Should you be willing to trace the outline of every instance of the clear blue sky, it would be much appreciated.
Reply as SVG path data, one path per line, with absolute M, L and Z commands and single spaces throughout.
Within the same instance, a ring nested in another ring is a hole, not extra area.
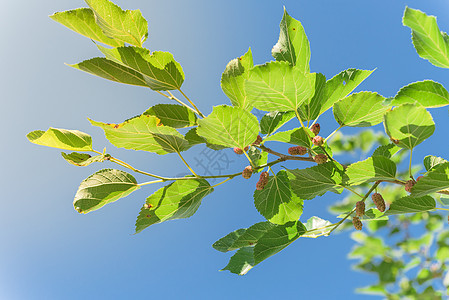
M 263 219 L 254 208 L 252 196 L 255 182 L 236 180 L 220 187 L 206 198 L 195 216 L 187 220 L 172 221 L 154 226 L 137 235 L 132 235 L 135 219 L 145 198 L 159 187 L 150 186 L 94 213 L 80 216 L 73 208 L 72 201 L 79 183 L 96 170 L 113 165 L 77 168 L 66 163 L 57 150 L 33 145 L 24 138 L 29 131 L 54 127 L 80 130 L 92 134 L 96 148 L 107 147 L 110 153 L 144 169 L 163 175 L 175 175 L 187 171 L 173 157 L 116 149 L 107 142 L 101 130 L 90 126 L 87 117 L 102 121 L 119 122 L 142 112 L 150 106 L 166 100 L 146 89 L 112 83 L 69 68 L 64 63 L 74 63 L 100 55 L 91 41 L 72 32 L 46 17 L 54 12 L 85 6 L 82 0 L 3 1 L 0 28 L 2 40 L 0 81 L 2 106 L 0 113 L 3 126 L 0 153 L 1 168 L 0 179 L 2 189 L 0 219 L 0 299 L 228 299 L 232 298 L 263 299 L 359 299 L 353 288 L 373 283 L 374 277 L 354 272 L 346 255 L 353 245 L 347 234 L 318 239 L 300 239 L 285 250 L 258 266 L 242 277 L 218 270 L 225 266 L 230 256 L 216 251 L 210 246 L 215 240 L 235 229 L 249 226 Z M 205 113 L 210 113 L 212 106 L 229 102 L 219 87 L 220 76 L 228 61 L 242 54 L 251 46 L 257 65 L 271 59 L 270 50 L 277 40 L 283 4 L 291 15 L 301 21 L 310 40 L 312 53 L 311 70 L 331 77 L 346 68 L 377 69 L 361 88 L 392 96 L 405 84 L 431 78 L 449 87 L 449 71 L 437 68 L 418 57 L 410 42 L 410 30 L 402 26 L 401 17 L 406 5 L 437 16 L 441 30 L 449 31 L 449 2 L 441 0 L 423 1 L 378 0 L 374 1 L 295 0 L 277 1 L 184 1 L 122 0 L 115 2 L 127 9 L 140 8 L 149 22 L 149 37 L 145 45 L 148 49 L 170 51 L 183 66 L 186 77 L 184 89 Z M 414 152 L 415 163 L 420 163 L 427 153 L 448 157 L 447 125 L 447 108 L 431 111 L 438 126 L 433 137 Z M 307 202 L 304 220 L 313 215 L 330 218 L 326 206 L 340 199 L 332 194 Z M 241 170 L 246 164 L 243 159 L 226 151 L 232 162 L 226 171 Z M 337 126 L 330 113 L 320 121 L 324 133 L 329 134 Z M 195 147 L 187 155 L 188 161 L 205 160 L 201 147 Z

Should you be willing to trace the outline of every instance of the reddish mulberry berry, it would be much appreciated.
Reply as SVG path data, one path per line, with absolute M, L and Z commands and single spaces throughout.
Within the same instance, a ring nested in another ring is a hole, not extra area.
M 384 212 L 386 208 L 385 202 L 381 194 L 377 193 L 373 193 L 371 197 L 373 202 L 376 206 L 377 208 L 380 212 Z
M 320 136 L 315 136 L 312 140 L 312 141 L 315 146 L 319 146 L 323 145 L 324 141 L 324 139 Z
M 413 186 L 417 183 L 413 180 L 408 180 L 410 181 L 407 181 L 405 185 L 405 189 L 407 192 L 411 193 Z
M 314 161 L 318 164 L 322 164 L 326 162 L 327 160 L 327 156 L 324 154 L 318 154 L 314 157 Z
M 288 153 L 291 155 L 305 155 L 307 152 L 307 148 L 300 146 L 293 146 L 295 147 L 291 147 L 288 149 Z
M 357 230 L 362 230 L 362 226 L 363 228 L 361 220 L 358 218 L 360 217 L 354 216 L 352 220 L 354 227 Z
M 247 168 L 246 166 L 242 173 L 242 177 L 246 179 L 248 179 L 252 176 L 253 170 L 251 166 L 247 166 Z
M 316 123 L 317 124 L 312 125 L 311 130 L 315 135 L 318 135 L 320 131 L 320 124 Z
M 260 177 L 258 183 L 257 181 L 256 188 L 257 190 L 261 190 L 264 189 L 264 188 L 268 182 L 269 178 L 269 176 L 268 172 L 265 171 L 260 174 Z
M 416 182 L 418 182 L 422 177 L 423 179 L 423 176 L 419 176 L 418 178 L 417 176 Z
M 359 217 L 363 216 L 365 213 L 365 202 L 363 201 L 358 201 L 356 204 L 356 216 Z
M 233 149 L 236 154 L 241 155 L 244 153 L 243 150 L 237 147 L 233 147 L 235 148 Z
M 263 140 L 261 136 L 259 134 L 256 139 L 253 143 L 253 145 L 259 145 L 261 144 Z

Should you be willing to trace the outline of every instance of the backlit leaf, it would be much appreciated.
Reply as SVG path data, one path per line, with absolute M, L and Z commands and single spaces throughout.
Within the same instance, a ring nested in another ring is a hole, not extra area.
M 425 107 L 440 107 L 444 106 L 449 105 L 449 94 L 447 90 L 439 83 L 435 82 L 431 80 L 426 80 L 424 81 L 412 83 L 400 89 L 400 90 L 391 103 L 392 106 L 397 106 L 401 104 L 408 103 L 418 103 Z
M 427 173 L 413 186 L 412 191 L 412 195 L 415 197 L 419 197 L 424 196 L 428 194 L 442 190 L 449 189 L 449 163 L 447 162 L 435 166 L 432 170 Z
M 79 151 L 92 151 L 92 141 L 91 136 L 85 133 L 81 132 L 77 130 L 70 130 L 54 128 L 50 127 L 47 131 L 43 131 L 39 130 L 33 131 L 27 134 L 27 137 L 30 142 L 40 145 L 62 149 L 66 150 Z
M 262 135 L 263 134 L 271 134 L 283 125 L 295 117 L 295 113 L 294 111 L 282 112 L 277 111 L 273 111 L 268 113 L 263 116 L 260 122 L 260 127 Z
M 191 180 L 178 180 L 158 190 L 153 194 L 147 198 L 146 203 L 142 208 L 140 213 L 136 221 L 136 233 L 140 232 L 151 225 L 174 219 L 187 218 L 193 215 L 197 210 L 201 203 L 202 199 L 213 191 L 213 189 L 205 179 L 193 179 Z
M 441 164 L 446 162 L 448 161 L 442 158 L 431 155 L 429 155 L 425 157 L 423 162 L 424 166 L 428 172 L 429 171 L 432 170 L 432 169 Z
M 252 108 L 249 104 L 247 100 L 246 93 L 244 86 L 245 80 L 249 78 L 249 71 L 253 66 L 253 61 L 251 49 L 250 48 L 246 54 L 238 58 L 231 60 L 227 65 L 222 75 L 221 80 L 221 86 L 224 93 L 228 96 L 231 101 L 232 105 L 246 109 Z
M 312 143 L 309 137 L 309 136 L 313 137 L 314 135 L 309 129 L 305 129 L 302 127 L 298 129 L 294 129 L 286 131 L 278 132 L 270 136 L 263 141 L 265 142 L 272 141 L 276 141 L 286 143 L 302 146 L 307 148 L 311 148 L 312 147 Z M 306 132 L 308 132 L 308 136 Z
M 77 192 L 73 203 L 76 210 L 81 213 L 87 213 L 98 209 L 104 206 L 128 195 L 139 188 L 135 179 L 132 175 L 122 171 L 114 169 L 103 169 L 86 178 L 80 185 Z
M 197 124 L 197 118 L 195 114 L 184 106 L 172 104 L 159 104 L 154 106 L 153 106 L 143 113 L 145 115 L 149 115 L 157 117 L 162 125 L 176 128 L 180 128 L 193 126 Z
M 316 119 L 320 115 L 322 106 L 326 96 L 326 79 L 324 75 L 320 73 L 314 73 L 310 75 L 315 77 L 314 83 L 315 85 L 314 89 L 315 91 L 314 96 L 306 100 L 301 106 L 298 110 L 301 119 L 307 121 Z
M 388 158 L 383 156 L 373 156 L 365 160 L 349 165 L 346 170 L 345 174 L 348 178 L 347 184 L 352 185 L 358 185 L 367 182 L 371 182 L 379 180 L 395 180 L 396 172 L 396 164 Z
M 107 36 L 128 44 L 141 47 L 143 42 L 145 41 L 148 36 L 148 24 L 141 14 L 140 10 L 128 10 L 124 11 L 118 6 L 107 0 L 85 0 L 95 15 L 96 22 L 101 28 L 106 36 Z
M 73 152 L 69 154 L 62 152 L 61 154 L 66 161 L 71 164 L 77 166 L 87 166 L 95 162 L 102 162 L 105 160 L 105 156 L 101 155 L 92 156 L 88 154 L 83 153 Z
M 387 133 L 390 137 L 398 146 L 403 148 L 412 149 L 432 135 L 435 129 L 435 124 L 429 112 L 424 107 L 411 104 L 403 104 L 403 105 L 396 107 L 391 111 L 387 112 L 384 117 L 384 125 Z

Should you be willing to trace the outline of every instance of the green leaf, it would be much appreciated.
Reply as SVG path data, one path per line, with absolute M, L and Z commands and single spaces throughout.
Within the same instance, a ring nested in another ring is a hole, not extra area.
M 361 93 L 356 93 L 340 100 L 334 104 L 333 109 L 334 117 L 341 126 L 360 127 L 369 127 L 381 123 L 383 119 L 383 116 L 389 108 L 382 104 L 385 98 L 376 93 L 368 92 L 359 92 Z
M 365 160 L 352 164 L 347 168 L 345 173 L 347 177 L 347 184 L 352 185 L 358 185 L 363 183 L 376 181 L 379 180 L 395 180 L 396 172 L 396 164 L 388 158 L 383 156 L 372 156 Z
M 156 51 L 151 53 L 148 49 L 135 47 L 121 47 L 109 49 L 104 47 L 98 46 L 99 50 L 106 56 L 106 58 L 128 68 L 141 75 L 147 86 L 153 90 L 159 91 L 164 90 L 176 90 L 180 88 L 184 80 L 184 74 L 181 65 L 176 61 L 171 53 L 167 52 Z
M 315 238 L 324 234 L 326 234 L 331 231 L 333 227 L 329 226 L 333 224 L 332 223 L 319 217 L 314 216 L 310 218 L 309 218 L 306 224 L 305 225 L 307 232 L 301 236 L 304 237 Z M 327 228 L 322 228 L 325 227 Z
M 224 146 L 211 144 L 207 142 L 205 138 L 201 137 L 197 134 L 197 127 L 193 128 L 192 128 L 185 134 L 184 138 L 188 141 L 189 145 L 189 148 L 195 145 L 201 144 L 205 143 L 208 148 L 215 150 L 221 150 L 226 148 L 228 148 Z
M 424 107 L 411 104 L 403 104 L 386 113 L 384 117 L 384 125 L 387 133 L 390 137 L 398 146 L 403 148 L 412 149 L 432 135 L 435 129 L 435 124 L 429 112 Z
M 268 159 L 268 153 L 263 151 L 262 153 L 257 147 L 251 146 L 250 147 L 247 153 L 252 162 L 253 162 L 254 166 L 260 166 L 266 164 Z M 263 170 L 262 169 L 260 169 L 255 172 L 259 172 Z
M 293 129 L 288 131 L 278 132 L 270 136 L 263 141 L 265 142 L 272 141 L 276 141 L 286 143 L 302 146 L 310 149 L 312 147 L 312 143 L 309 137 L 306 132 L 307 131 L 311 137 L 315 135 L 308 129 L 305 129 L 302 127 L 298 129 Z
M 148 36 L 148 23 L 142 16 L 140 10 L 128 10 L 124 11 L 118 6 L 107 0 L 85 0 L 95 15 L 96 22 L 101 28 L 106 36 L 113 38 L 122 42 L 141 47 L 143 42 L 145 41 Z
M 315 85 L 314 89 L 315 91 L 314 96 L 306 100 L 304 104 L 298 109 L 299 114 L 302 120 L 310 121 L 316 119 L 321 113 L 321 108 L 323 104 L 323 99 L 325 99 L 326 93 L 325 84 L 326 86 L 326 79 L 324 75 L 320 73 L 314 73 L 310 75 L 315 77 Z
M 222 75 L 221 80 L 221 86 L 223 91 L 229 98 L 233 106 L 240 107 L 244 109 L 248 109 L 252 108 L 247 100 L 246 92 L 244 88 L 245 80 L 249 78 L 249 71 L 253 66 L 253 59 L 250 47 L 246 54 L 238 58 L 231 60 L 227 65 Z
M 337 193 L 341 193 L 343 188 L 341 187 L 343 176 L 343 168 L 341 165 L 337 165 L 332 161 L 309 168 L 303 169 L 287 169 L 292 189 L 292 191 L 302 199 L 312 199 L 318 196 L 320 196 L 329 191 Z
M 95 162 L 102 162 L 106 159 L 104 155 L 97 155 L 92 157 L 91 155 L 83 153 L 73 152 L 69 154 L 62 152 L 61 154 L 66 161 L 71 164 L 77 166 L 87 166 Z
M 69 65 L 69 66 L 100 77 L 109 80 L 125 84 L 147 87 L 148 86 L 143 76 L 139 73 L 129 68 L 123 66 L 105 58 L 93 58 L 77 64 Z
M 436 207 L 435 201 L 432 197 L 428 196 L 421 197 L 417 197 L 413 196 L 407 196 L 396 200 L 391 204 L 389 209 L 385 212 L 384 216 L 392 215 L 397 214 L 414 213 L 427 211 L 432 210 Z
M 440 31 L 437 24 L 435 16 L 428 16 L 421 11 L 406 7 L 403 18 L 403 24 L 411 28 L 412 30 L 412 41 L 419 56 L 436 66 L 444 68 L 449 68 L 449 40 L 446 33 Z
M 86 178 L 80 185 L 77 192 L 73 203 L 76 210 L 81 213 L 87 213 L 98 209 L 104 206 L 128 195 L 134 191 L 140 188 L 133 176 L 120 170 L 112 169 L 103 169 Z
M 40 145 L 62 149 L 66 150 L 79 151 L 92 151 L 92 140 L 91 136 L 85 133 L 81 132 L 77 130 L 70 130 L 54 128 L 50 127 L 46 132 L 39 130 L 33 131 L 27 134 L 27 137 L 30 142 Z
M 254 255 L 255 263 L 257 264 L 261 262 L 271 256 L 277 253 L 285 248 L 302 235 L 306 232 L 306 228 L 301 222 L 297 221 L 298 222 L 290 222 L 283 225 L 276 226 L 266 232 L 260 239 L 254 248 Z
M 254 247 L 245 247 L 238 250 L 231 258 L 227 266 L 220 271 L 227 270 L 235 274 L 241 275 L 245 275 L 249 270 L 253 268 L 255 264 L 254 255 Z
M 273 47 L 272 52 L 273 57 L 278 61 L 285 61 L 298 68 L 301 72 L 306 73 L 310 72 L 309 62 L 311 54 L 308 40 L 303 27 L 301 23 L 290 16 L 284 8 L 284 13 L 280 25 L 280 35 L 277 44 Z
M 249 78 L 246 82 L 245 86 L 248 100 L 251 105 L 260 110 L 269 111 L 294 111 L 309 98 L 313 96 L 314 92 L 314 80 L 315 76 L 303 73 L 300 69 L 293 67 L 286 62 L 270 62 L 263 65 L 256 66 L 250 70 Z
M 226 252 L 234 250 L 239 248 L 233 248 L 232 246 L 237 239 L 244 233 L 246 232 L 246 229 L 239 229 L 237 230 L 232 232 L 228 234 L 222 238 L 216 241 L 212 246 L 215 249 L 221 252 Z
M 180 105 L 170 104 L 159 104 L 154 106 L 153 106 L 143 113 L 143 115 L 149 115 L 157 117 L 162 125 L 177 128 L 181 128 L 193 126 L 197 124 L 197 119 L 196 115 L 192 111 L 185 107 Z
M 186 150 L 190 147 L 189 143 L 176 129 L 160 125 L 158 118 L 150 115 L 142 115 L 128 120 L 120 124 L 114 124 L 98 122 L 91 120 L 90 121 L 92 125 L 102 128 L 104 131 L 107 139 L 115 146 L 127 149 L 148 151 L 159 154 L 176 153 Z
M 447 90 L 439 83 L 435 82 L 431 80 L 426 80 L 424 81 L 412 83 L 400 89 L 398 93 L 392 101 L 390 105 L 395 106 L 406 103 L 418 103 L 423 106 L 428 108 L 431 107 L 440 107 L 444 106 L 449 105 L 449 94 Z
M 259 132 L 259 125 L 256 117 L 247 111 L 241 108 L 223 105 L 219 106 L 215 106 L 211 114 L 205 118 L 198 121 L 199 122 L 199 126 L 197 130 L 198 135 L 206 139 L 210 143 L 230 147 L 236 147 L 243 149 L 255 141 Z
M 92 10 L 88 8 L 81 8 L 62 12 L 57 12 L 49 17 L 77 33 L 78 33 L 91 39 L 105 44 L 110 46 L 115 47 L 123 46 L 123 42 L 113 39 L 105 35 L 102 30 L 101 27 L 96 24 L 94 14 Z
M 245 247 L 254 246 L 265 233 L 272 228 L 276 226 L 276 225 L 266 221 L 267 222 L 260 222 L 253 225 L 246 229 L 246 231 L 237 238 L 234 242 L 231 247 L 231 249 L 235 249 Z
M 193 179 L 191 180 L 178 180 L 160 189 L 146 199 L 146 204 L 142 208 L 140 213 L 136 221 L 136 233 L 140 232 L 151 225 L 174 219 L 187 218 L 193 215 L 199 207 L 203 198 L 213 192 L 213 189 L 205 179 Z
M 295 117 L 295 113 L 294 111 L 282 112 L 277 111 L 273 111 L 268 113 L 263 116 L 260 122 L 260 127 L 262 135 L 263 134 L 267 134 L 269 135 L 275 131 L 283 125 Z
M 280 170 L 276 176 L 271 176 L 267 184 L 263 190 L 256 190 L 254 193 L 255 206 L 259 213 L 272 223 L 277 224 L 284 224 L 293 221 L 297 221 L 302 214 L 303 210 L 303 201 L 296 195 L 294 193 L 291 188 L 287 172 L 284 170 Z
M 322 102 L 321 107 L 320 114 L 323 113 L 333 106 L 336 102 L 348 95 L 369 76 L 371 75 L 374 70 L 371 71 L 367 70 L 348 69 L 341 72 L 329 80 L 326 81 L 325 88 L 325 96 Z
M 412 191 L 412 195 L 415 197 L 419 197 L 435 192 L 449 188 L 449 162 L 445 162 L 436 166 L 430 171 L 413 186 Z
M 448 162 L 448 161 L 440 157 L 438 157 L 431 155 L 429 155 L 425 157 L 423 163 L 427 171 L 430 171 L 440 164 Z
M 393 157 L 395 154 L 401 150 L 402 149 L 394 144 L 389 144 L 387 145 L 380 146 L 373 152 L 373 156 L 383 156 L 389 158 Z

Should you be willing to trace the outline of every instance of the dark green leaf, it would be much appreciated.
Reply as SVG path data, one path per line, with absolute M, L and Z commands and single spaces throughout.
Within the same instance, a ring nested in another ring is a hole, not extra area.
M 321 110 L 323 103 L 323 99 L 325 99 L 326 93 L 325 87 L 326 83 L 326 79 L 324 75 L 320 73 L 313 73 L 312 76 L 315 76 L 314 84 L 315 86 L 314 90 L 315 90 L 314 96 L 308 99 L 304 103 L 298 110 L 300 116 L 302 120 L 307 121 L 313 120 L 317 118 L 321 114 Z
M 238 250 L 231 258 L 227 266 L 220 271 L 227 270 L 235 274 L 241 275 L 245 275 L 249 270 L 253 268 L 255 264 L 254 255 L 254 247 L 245 247 Z
M 277 226 L 269 222 L 260 222 L 253 225 L 246 229 L 246 231 L 237 238 L 233 244 L 232 247 L 234 249 L 251 246 L 254 246 L 265 233 L 272 228 Z
M 295 117 L 295 115 L 294 111 L 282 112 L 277 111 L 273 111 L 268 113 L 263 116 L 260 122 L 260 127 L 262 135 L 263 134 L 271 134 L 283 125 Z
M 280 170 L 276 176 L 271 176 L 267 184 L 263 190 L 256 190 L 254 193 L 255 208 L 270 222 L 276 224 L 284 224 L 293 221 L 297 221 L 302 214 L 303 210 L 303 201 L 292 191 L 286 170 Z
M 180 105 L 170 104 L 159 104 L 150 108 L 142 114 L 147 115 L 151 115 L 159 118 L 162 125 L 176 128 L 180 128 L 193 126 L 197 124 L 197 118 L 195 114 L 190 110 L 185 107 Z
M 448 161 L 442 158 L 431 155 L 429 155 L 425 157 L 423 163 L 427 171 L 429 171 L 433 169 L 437 166 L 443 163 L 445 163 Z
M 416 183 L 412 189 L 412 195 L 416 197 L 420 197 L 437 191 L 444 190 L 449 188 L 449 162 L 448 162 L 437 165 Z
M 389 209 L 385 212 L 385 216 L 397 214 L 414 213 L 432 210 L 435 208 L 436 204 L 434 199 L 430 196 L 418 197 L 407 196 L 396 200 L 391 204 Z
M 314 135 L 309 129 L 305 129 L 302 127 L 298 129 L 293 129 L 288 131 L 278 132 L 270 136 L 263 141 L 265 142 L 272 141 L 276 141 L 286 143 L 302 146 L 310 149 L 312 147 L 312 143 L 309 137 L 309 136 L 313 137 Z M 307 131 L 309 135 L 307 135 L 306 131 Z
M 102 162 L 105 160 L 105 156 L 101 155 L 97 155 L 92 157 L 91 155 L 83 153 L 73 152 L 69 154 L 62 152 L 61 154 L 66 161 L 71 164 L 77 166 L 87 166 L 95 162 Z
M 220 239 L 215 242 L 212 246 L 215 249 L 221 252 L 226 252 L 234 250 L 239 248 L 241 247 L 233 248 L 232 246 L 237 239 L 244 233 L 246 232 L 246 229 L 239 229 L 237 230 L 232 232 Z
M 262 152 L 257 148 L 251 145 L 248 151 L 248 155 L 255 166 L 259 166 L 263 165 L 267 163 L 268 155 L 268 153 L 266 152 Z M 262 169 L 260 169 L 256 172 L 258 172 L 262 171 Z

